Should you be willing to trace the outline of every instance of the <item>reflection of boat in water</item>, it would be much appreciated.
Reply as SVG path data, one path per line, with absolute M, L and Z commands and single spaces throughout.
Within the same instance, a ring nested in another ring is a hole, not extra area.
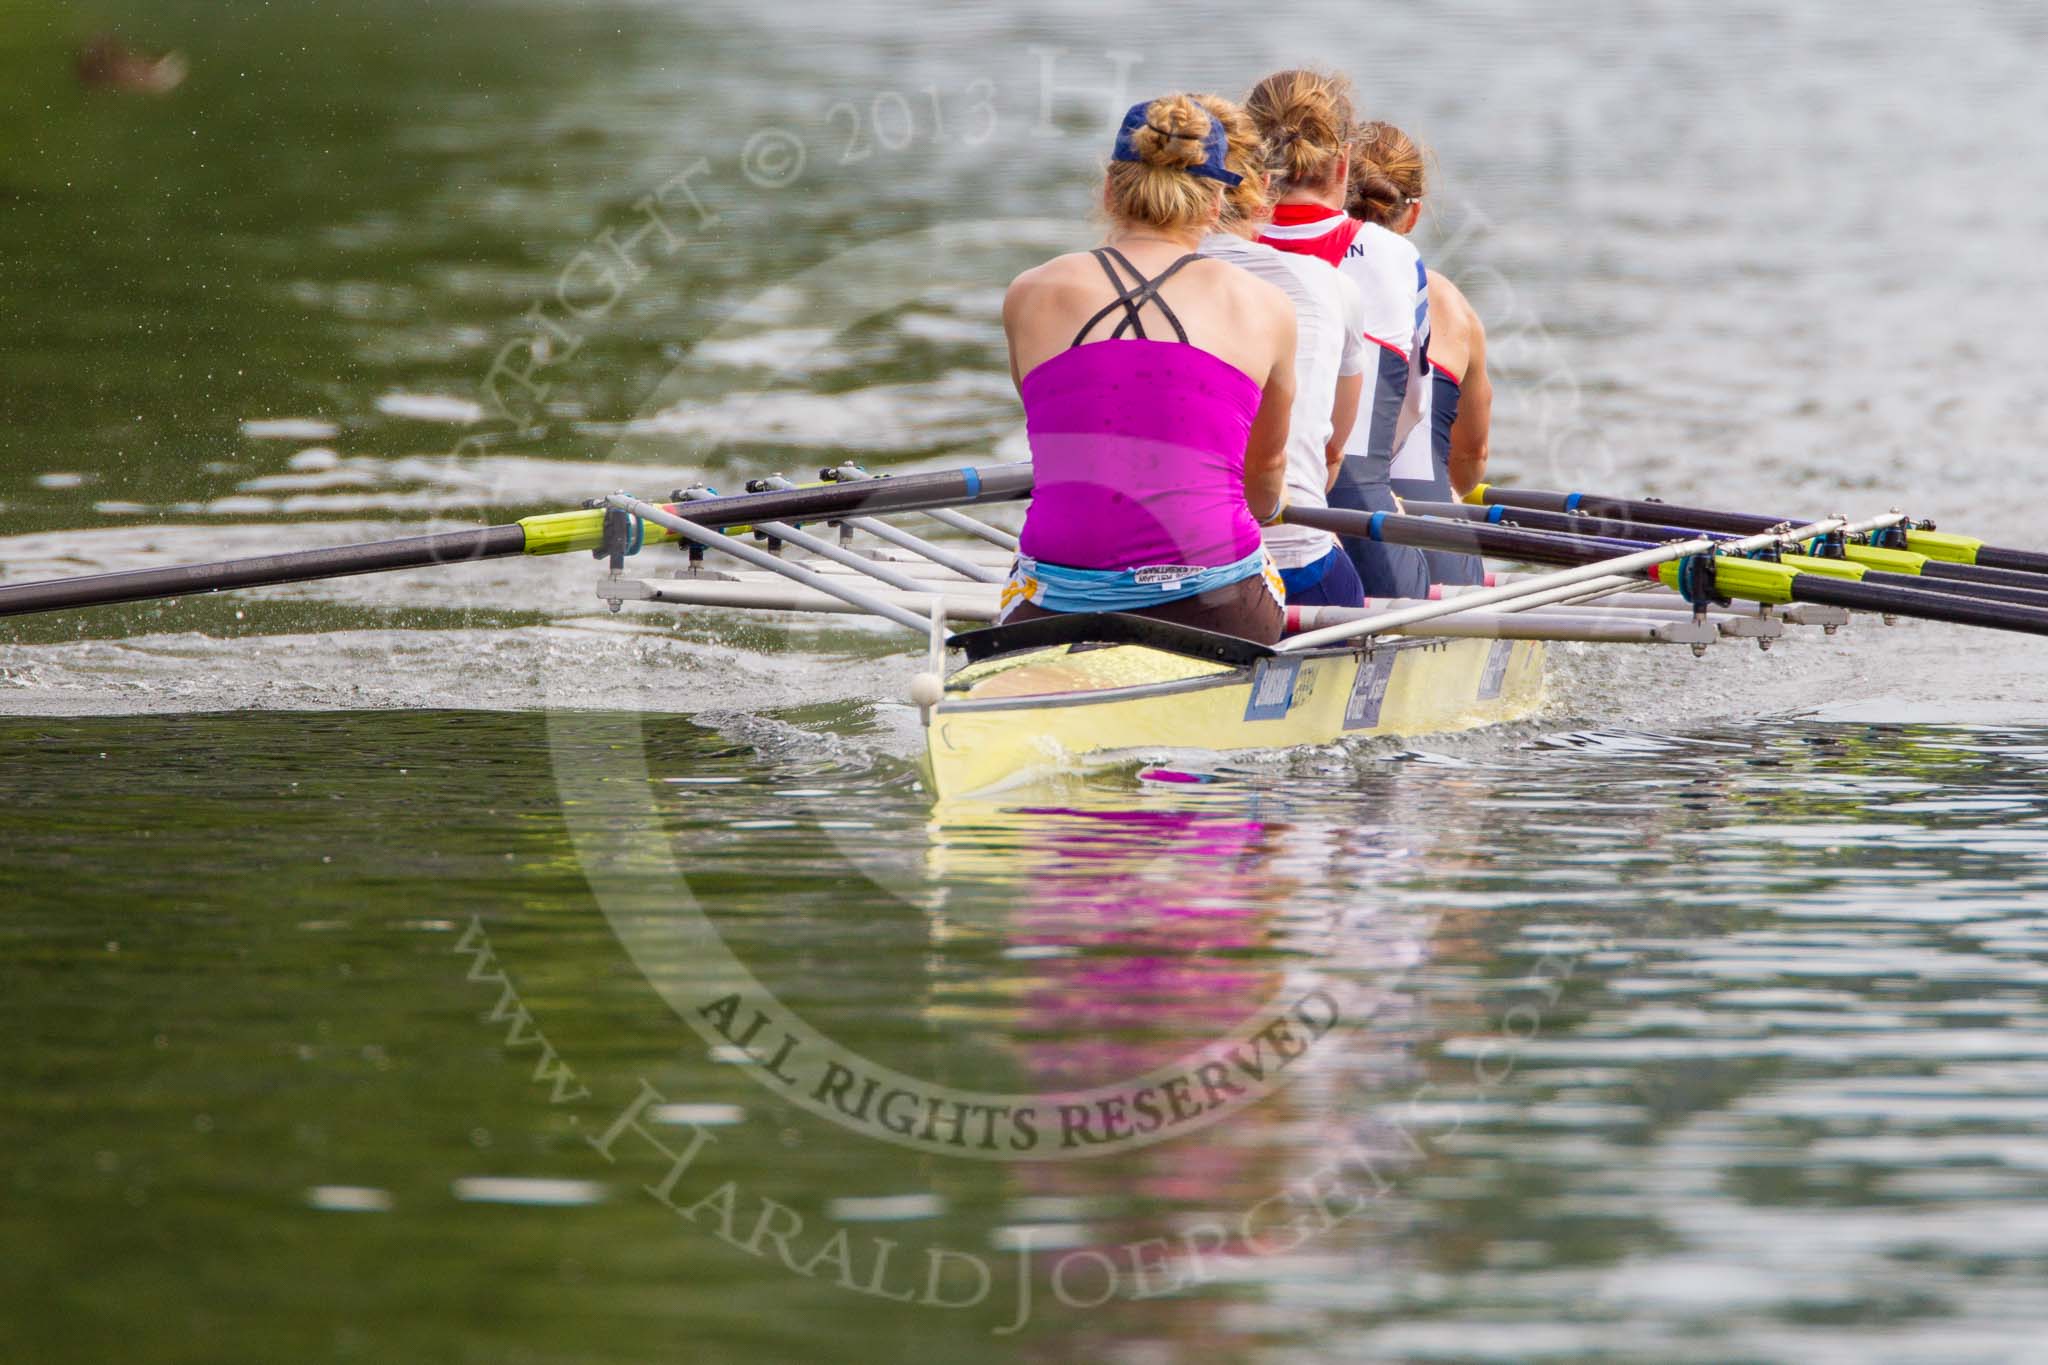
M 1209 1079 L 1247 1089 L 1220 1125 L 1169 1132 L 1145 1144 L 1098 1143 L 1085 1161 L 1013 1161 L 993 1246 L 1018 1253 L 1015 1295 L 1054 1316 L 1076 1295 L 1140 1299 L 1229 1277 L 1279 1275 L 1293 1254 L 1328 1256 L 1351 1237 L 1325 1235 L 1303 1181 L 1338 1202 L 1343 1183 L 1325 1169 L 1358 1133 L 1360 1096 L 1412 1065 L 1406 1012 L 1380 1008 L 1403 995 L 1405 975 L 1425 959 L 1433 914 L 1401 897 L 1360 895 L 1379 869 L 1405 861 L 1402 812 L 1386 807 L 1361 820 L 1357 800 L 1321 807 L 1253 780 L 1200 785 L 1046 782 L 1009 798 L 942 802 L 931 820 L 930 871 L 945 898 L 932 917 L 937 957 L 966 961 L 999 945 L 1001 965 L 935 979 L 925 1008 L 951 1032 L 975 1028 L 1016 1090 L 1055 1105 L 1073 1091 L 1131 1095 L 1175 1072 L 1193 1077 L 1188 1092 L 1201 1102 L 1204 1065 L 1221 1064 Z M 1308 997 L 1341 1002 L 1341 1020 L 1261 1085 L 1229 1065 L 1247 1025 Z M 1173 1299 L 1180 1313 L 1146 1327 L 1146 1338 L 1184 1331 L 1189 1302 Z
M 944 899 L 933 919 L 936 941 L 960 949 L 980 939 L 1008 961 L 1004 991 L 1019 1033 L 1033 1039 L 1018 1060 L 1036 1085 L 1060 1090 L 1146 1070 L 1215 1031 L 1225 1031 L 1273 991 L 1273 970 L 1287 960 L 1269 945 L 1269 924 L 1287 902 L 1289 882 L 1273 876 L 1270 861 L 1277 833 L 1260 815 L 1256 794 L 1177 791 L 1153 805 L 1142 792 L 1105 790 L 1063 781 L 1032 790 L 1021 803 L 963 802 L 940 808 L 932 822 L 927 871 Z M 941 992 L 932 1002 L 940 1014 L 952 1009 Z M 958 1008 L 986 1007 L 962 996 Z
M 1024 800 L 948 802 L 935 810 L 928 856 L 931 884 L 944 888 L 932 918 L 935 946 L 962 953 L 977 939 L 1007 959 L 1000 992 L 1022 1044 L 1017 1059 L 1037 1087 L 1050 1091 L 1120 1083 L 1168 1066 L 1190 1069 L 1221 1059 L 1241 1081 L 1233 1054 L 1273 1018 L 1288 1017 L 1313 996 L 1316 1021 L 1357 1025 L 1393 979 L 1420 959 L 1424 920 L 1368 897 L 1327 895 L 1337 864 L 1385 857 L 1365 848 L 1378 837 L 1330 817 L 1297 820 L 1285 803 L 1253 787 L 1217 786 L 1118 791 L 1072 781 L 1035 787 Z M 992 980 L 985 976 L 931 997 L 936 1013 L 986 1013 Z M 1265 1091 L 1295 1078 L 1276 1074 L 1246 1088 Z
M 1274 992 L 1285 957 L 1272 949 L 1268 927 L 1286 892 L 1258 874 L 1273 837 L 1265 822 L 1247 817 L 1243 800 L 1228 806 L 1117 810 L 1111 802 L 1015 809 L 1005 819 L 1007 849 L 992 849 L 987 814 L 974 824 L 975 856 L 946 857 L 943 830 L 935 838 L 935 869 L 950 882 L 975 864 L 1007 886 L 1006 905 L 986 901 L 975 911 L 1000 937 L 1004 957 L 1019 965 L 1013 1005 L 1018 1033 L 1012 1056 L 1030 1090 L 1049 1093 L 1103 1085 L 1145 1073 L 1231 1029 Z M 949 895 L 946 923 L 958 924 L 964 898 Z

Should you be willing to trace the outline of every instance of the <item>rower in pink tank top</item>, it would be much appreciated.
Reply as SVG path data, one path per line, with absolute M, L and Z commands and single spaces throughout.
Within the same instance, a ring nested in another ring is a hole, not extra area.
M 1267 643 L 1277 640 L 1284 619 L 1280 578 L 1264 551 L 1258 518 L 1284 506 L 1286 418 L 1292 399 L 1294 317 L 1290 302 L 1277 288 L 1202 256 L 1195 250 L 1221 217 L 1224 190 L 1246 182 L 1226 165 L 1229 147 L 1221 123 L 1189 95 L 1175 95 L 1134 105 L 1125 116 L 1105 180 L 1105 203 L 1113 219 L 1110 241 L 1088 254 L 1059 257 L 1015 280 L 1005 301 L 1005 324 L 1034 466 L 1035 493 L 1020 535 L 1020 553 L 1002 594 L 1004 623 L 1062 614 L 1133 613 Z M 1183 254 L 1168 259 L 1157 246 L 1176 246 Z
M 1035 495 L 1020 538 L 1022 552 L 1033 559 L 1078 569 L 1124 571 L 1228 567 L 1257 555 L 1262 538 L 1243 497 L 1244 455 L 1248 433 L 1261 401 L 1261 386 L 1241 371 L 1188 341 L 1179 321 L 1157 295 L 1158 286 L 1197 255 L 1187 255 L 1149 282 L 1113 247 L 1093 251 L 1122 293 L 1084 326 L 1069 349 L 1040 364 L 1025 377 L 1021 391 L 1035 471 Z M 1180 338 L 1171 342 L 1147 339 L 1137 309 L 1148 300 L 1160 310 Z M 1088 331 L 1119 307 L 1127 314 L 1107 341 L 1085 342 Z M 1130 288 L 1116 272 L 1119 265 L 1139 282 Z

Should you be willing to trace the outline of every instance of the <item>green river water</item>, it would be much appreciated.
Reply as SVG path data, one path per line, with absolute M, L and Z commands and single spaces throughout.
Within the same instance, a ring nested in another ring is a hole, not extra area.
M 0 623 L 0 1358 L 28 1361 L 2030 1360 L 2048 1320 L 2048 716 L 2040 642 L 1903 624 L 1690 656 L 1555 646 L 1544 710 L 1498 731 L 1273 757 L 1189 786 L 1118 775 L 935 812 L 917 785 L 909 654 L 877 629 L 605 613 L 580 555 Z M 1747 506 L 1914 510 L 1997 541 L 2048 545 L 2021 492 L 2044 418 L 2042 16 L 2030 5 L 1765 9 L 1299 6 L 1280 19 L 1219 5 L 1099 7 L 692 5 L 629 0 L 0 4 L 0 582 L 497 523 L 627 485 L 649 493 L 855 459 L 888 469 L 1022 454 L 995 308 L 1012 272 L 1084 237 L 1107 117 L 1155 86 L 1237 88 L 1307 56 L 1351 70 L 1369 106 L 1423 133 L 1441 161 L 1424 250 L 1465 283 L 1495 335 L 1498 478 Z M 76 47 L 103 30 L 191 65 L 167 97 L 79 89 Z

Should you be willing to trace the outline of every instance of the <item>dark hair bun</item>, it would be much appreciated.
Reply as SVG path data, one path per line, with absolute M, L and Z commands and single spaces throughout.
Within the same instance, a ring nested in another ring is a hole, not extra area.
M 1396 217 L 1405 197 L 1390 178 L 1373 168 L 1355 169 L 1349 189 L 1346 208 L 1349 216 L 1386 227 Z

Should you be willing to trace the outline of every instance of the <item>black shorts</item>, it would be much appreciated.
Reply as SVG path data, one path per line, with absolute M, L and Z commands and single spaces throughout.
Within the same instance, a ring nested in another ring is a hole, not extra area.
M 1248 639 L 1264 645 L 1279 641 L 1284 627 L 1285 613 L 1260 573 L 1216 589 L 1127 613 Z M 1017 603 L 1002 619 L 1005 624 L 1060 615 L 1026 601 Z

